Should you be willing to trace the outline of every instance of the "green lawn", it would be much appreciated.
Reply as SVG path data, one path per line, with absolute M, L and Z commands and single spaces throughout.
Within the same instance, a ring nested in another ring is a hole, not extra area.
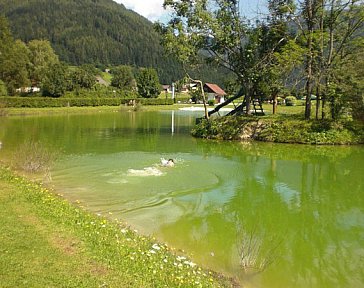
M 95 107 L 65 107 L 31 108 L 3 108 L 4 112 L 4 115 L 12 116 L 33 115 L 42 115 L 65 114 L 77 114 L 88 113 L 111 112 L 118 112 L 133 109 L 129 106 L 99 106 Z M 156 111 L 163 110 L 177 110 L 182 107 L 187 107 L 196 106 L 203 107 L 202 104 L 176 104 L 172 105 L 147 105 L 141 106 L 140 110 Z M 299 114 L 304 115 L 304 105 L 292 106 L 278 105 L 277 111 L 277 115 L 286 115 Z M 263 108 L 267 116 L 272 114 L 272 105 L 268 104 L 263 104 Z M 225 106 L 228 108 L 234 108 L 233 104 L 229 104 L 231 105 Z M 211 105 L 209 108 L 213 108 Z
M 102 78 L 104 80 L 108 83 L 110 84 L 112 79 L 112 74 L 110 73 L 105 72 L 101 72 L 100 75 Z
M 96 107 L 58 107 L 36 108 L 6 108 L 6 114 L 10 116 L 36 115 L 44 115 L 65 114 L 78 114 L 87 113 L 110 112 L 120 112 L 120 106 L 98 106 Z
M 285 115 L 300 114 L 304 115 L 305 107 L 306 106 L 300 105 L 294 106 L 278 105 L 277 108 L 277 115 Z M 273 108 L 271 104 L 263 104 L 263 108 L 266 114 L 267 115 L 271 115 L 273 110 Z

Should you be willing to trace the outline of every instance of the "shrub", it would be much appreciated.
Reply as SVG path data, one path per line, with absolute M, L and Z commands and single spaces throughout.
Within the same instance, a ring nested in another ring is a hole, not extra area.
M 139 102 L 143 105 L 172 105 L 173 103 L 173 99 L 169 99 L 155 98 L 140 98 L 136 101 Z
M 7 114 L 6 107 L 5 103 L 1 102 L 0 103 L 0 117 L 2 116 L 6 116 Z
M 175 102 L 180 103 L 189 103 L 191 98 L 191 95 L 190 94 L 182 93 L 176 93 Z
M 97 85 L 92 89 L 77 89 L 73 91 L 66 92 L 66 94 L 61 98 L 109 98 L 130 99 L 134 99 L 140 97 L 139 94 L 133 91 L 122 90 L 110 87 L 103 87 L 99 85 Z
M 16 168 L 20 169 L 24 171 L 32 173 L 43 172 L 49 172 L 51 166 L 57 157 L 57 153 L 51 150 L 47 147 L 41 143 L 37 141 L 30 141 L 24 143 L 18 148 L 13 157 L 13 162 Z
M 285 98 L 285 102 L 286 106 L 296 106 L 297 99 L 293 96 L 288 96 Z
M 7 90 L 7 88 L 5 84 L 1 79 L 0 81 L 0 96 L 6 96 L 8 95 Z
M 147 98 L 156 98 L 159 96 L 161 87 L 159 81 L 158 75 L 156 70 L 152 68 L 142 68 L 136 76 L 136 80 L 137 84 L 138 92 L 142 97 Z

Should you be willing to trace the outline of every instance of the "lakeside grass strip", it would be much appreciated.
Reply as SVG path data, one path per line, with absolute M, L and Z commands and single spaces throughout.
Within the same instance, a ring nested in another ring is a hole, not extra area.
M 185 257 L 176 255 L 168 246 L 157 242 L 152 238 L 139 235 L 124 224 L 116 221 L 111 221 L 104 217 L 87 212 L 81 207 L 74 206 L 60 196 L 44 188 L 40 183 L 36 183 L 15 174 L 8 168 L 0 167 L 0 254 L 0 282 L 3 287 L 231 287 L 233 283 L 220 275 L 202 269 Z

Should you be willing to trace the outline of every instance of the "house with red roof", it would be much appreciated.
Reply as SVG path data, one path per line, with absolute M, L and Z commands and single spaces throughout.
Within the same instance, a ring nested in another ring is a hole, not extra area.
M 204 89 L 205 94 L 207 98 L 207 101 L 214 100 L 216 104 L 219 104 L 225 102 L 225 100 L 226 92 L 216 84 L 209 83 L 205 83 L 203 87 Z

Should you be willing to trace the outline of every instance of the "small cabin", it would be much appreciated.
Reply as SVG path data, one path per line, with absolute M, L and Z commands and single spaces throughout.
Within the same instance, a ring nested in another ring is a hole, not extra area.
M 205 83 L 203 87 L 204 89 L 204 91 L 207 97 L 207 101 L 211 101 L 211 100 L 215 101 L 215 104 L 219 104 L 225 102 L 225 100 L 226 92 L 216 84 L 209 83 Z

